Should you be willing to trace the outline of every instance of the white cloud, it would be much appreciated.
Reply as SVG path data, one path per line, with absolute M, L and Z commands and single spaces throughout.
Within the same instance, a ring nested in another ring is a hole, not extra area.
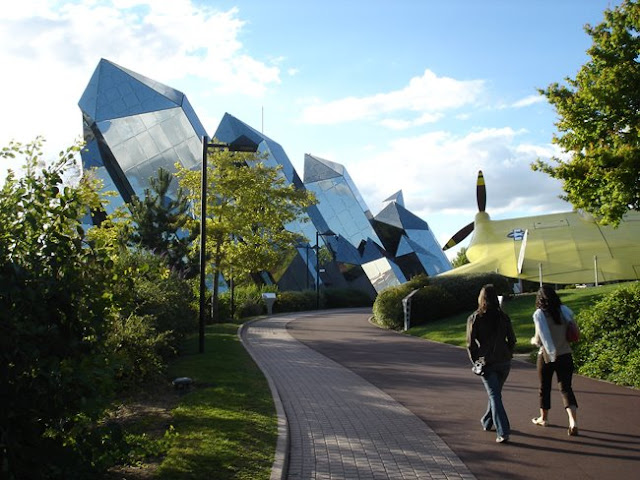
M 540 103 L 546 102 L 546 97 L 539 95 L 530 95 L 513 103 L 511 106 L 513 108 L 522 108 L 530 106 L 535 104 Z
M 318 102 L 307 107 L 303 112 L 303 120 L 308 123 L 315 124 L 333 124 L 358 120 L 375 119 L 393 113 L 407 115 L 418 115 L 418 119 L 404 120 L 383 120 L 384 124 L 393 128 L 400 126 L 425 123 L 435 116 L 446 111 L 477 103 L 484 90 L 484 82 L 480 80 L 462 81 L 447 77 L 439 77 L 434 73 L 427 69 L 421 77 L 415 77 L 410 80 L 408 85 L 402 89 L 385 93 L 380 93 L 367 97 L 349 97 L 324 103 Z
M 263 96 L 270 86 L 280 82 L 280 69 L 253 57 L 242 49 L 241 35 L 244 24 L 238 17 L 238 10 L 219 11 L 207 6 L 196 6 L 192 0 L 92 0 L 80 2 L 23 0 L 6 8 L 0 21 L 0 63 L 3 67 L 0 86 L 4 93 L 2 114 L 0 118 L 0 144 L 6 145 L 11 138 L 25 142 L 43 134 L 53 149 L 58 150 L 68 145 L 82 134 L 81 118 L 77 103 L 92 73 L 101 57 L 168 84 L 188 78 L 200 79 L 203 86 L 218 93 Z
M 387 151 L 373 155 L 369 152 L 364 152 L 361 160 L 348 164 L 349 172 L 374 213 L 379 211 L 383 199 L 398 190 L 403 190 L 407 208 L 428 221 L 434 215 L 461 215 L 471 221 L 477 210 L 475 191 L 477 172 L 482 169 L 487 183 L 487 210 L 494 218 L 502 215 L 517 216 L 536 212 L 566 210 L 571 208 L 556 198 L 561 192 L 559 183 L 539 172 L 533 172 L 529 166 L 537 158 L 547 159 L 556 153 L 553 145 L 532 145 L 520 139 L 526 135 L 526 131 L 516 131 L 508 127 L 477 130 L 462 136 L 443 131 L 433 132 L 418 136 L 402 138 L 391 143 Z

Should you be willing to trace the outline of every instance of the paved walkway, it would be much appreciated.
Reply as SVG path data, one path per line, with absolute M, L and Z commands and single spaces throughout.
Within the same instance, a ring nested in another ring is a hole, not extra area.
M 381 390 L 337 363 L 311 349 L 295 339 L 287 332 L 286 324 L 305 315 L 273 317 L 253 323 L 243 333 L 243 340 L 249 351 L 271 381 L 282 403 L 288 425 L 289 443 L 288 452 L 288 465 L 286 459 L 279 459 L 278 464 L 282 466 L 282 479 L 471 479 L 475 478 L 458 458 L 436 434 L 421 420 Z
M 537 381 L 533 365 L 515 361 L 504 392 L 505 403 L 512 425 L 511 443 L 504 445 L 495 444 L 495 433 L 482 432 L 479 421 L 486 405 L 486 395 L 480 381 L 470 373 L 466 352 L 460 348 L 422 340 L 383 330 L 369 324 L 370 309 L 303 313 L 271 317 L 249 324 L 242 332 L 243 341 L 270 381 L 281 421 L 281 434 L 273 478 L 304 479 L 412 478 L 427 479 L 477 478 L 482 479 L 505 478 L 523 480 L 546 478 L 579 479 L 617 479 L 636 478 L 640 465 L 640 391 L 576 376 L 575 388 L 580 406 L 580 437 L 567 437 L 565 417 L 557 391 L 552 398 L 551 427 L 536 427 L 529 422 L 537 409 Z

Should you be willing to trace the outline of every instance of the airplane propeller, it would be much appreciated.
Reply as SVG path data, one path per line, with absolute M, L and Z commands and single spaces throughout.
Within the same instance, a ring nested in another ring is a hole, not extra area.
M 486 204 L 486 188 L 482 171 L 480 170 L 478 173 L 476 188 L 476 198 L 479 212 L 485 212 Z M 463 241 L 467 236 L 473 232 L 475 222 L 472 222 L 462 228 L 452 236 L 443 248 L 443 252 Z

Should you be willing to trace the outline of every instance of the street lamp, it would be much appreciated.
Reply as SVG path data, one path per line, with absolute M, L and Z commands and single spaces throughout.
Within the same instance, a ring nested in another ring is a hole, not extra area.
M 316 232 L 315 253 L 316 251 L 316 309 L 319 310 L 319 299 L 320 295 L 319 284 L 319 236 L 337 236 L 334 232 L 329 229 L 323 233 Z
M 205 319 L 206 312 L 205 305 L 205 277 L 206 255 L 206 222 L 207 202 L 206 198 L 207 188 L 207 166 L 208 152 L 209 148 L 220 148 L 235 152 L 256 152 L 259 145 L 244 135 L 240 136 L 230 143 L 209 143 L 209 139 L 206 135 L 202 137 L 202 148 L 201 199 L 200 226 L 200 253 L 199 257 L 200 263 L 199 305 L 199 353 L 204 353 Z

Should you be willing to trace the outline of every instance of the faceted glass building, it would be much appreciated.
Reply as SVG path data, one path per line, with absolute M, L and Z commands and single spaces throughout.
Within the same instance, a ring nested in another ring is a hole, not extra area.
M 392 255 L 406 277 L 410 278 L 416 274 L 425 273 L 432 277 L 451 269 L 451 264 L 442 250 L 428 224 L 405 208 L 402 193 L 399 192 L 386 200 L 387 206 L 373 218 L 373 227 L 378 233 L 387 252 Z
M 298 219 L 283 226 L 287 230 L 303 235 L 308 240 L 297 247 L 298 255 L 291 259 L 290 263 L 277 272 L 271 272 L 272 279 L 282 288 L 289 289 L 312 288 L 316 286 L 316 252 L 315 246 L 316 232 L 326 233 L 329 229 L 325 220 L 318 210 L 318 205 L 308 207 L 306 214 Z M 258 151 L 267 166 L 272 167 L 281 166 L 281 173 L 289 183 L 300 189 L 306 188 L 281 145 L 230 114 L 226 113 L 220 123 L 214 135 L 215 140 L 225 143 L 231 143 L 234 139 L 244 136 L 259 146 Z M 335 265 L 324 267 L 325 271 L 317 276 L 318 283 L 345 286 L 344 278 L 340 274 Z M 318 236 L 318 241 L 321 247 L 327 240 L 327 236 Z
M 405 282 L 406 278 L 400 269 L 382 248 L 382 242 L 374 230 L 371 220 L 371 213 L 350 176 L 342 165 L 307 154 L 304 165 L 304 183 L 307 188 L 315 193 L 318 203 L 318 209 L 332 231 L 340 234 L 335 244 L 336 260 L 340 262 L 361 265 L 363 269 L 376 291 Z
M 303 183 L 281 145 L 229 114 L 225 114 L 213 137 L 218 142 L 231 143 L 243 135 L 255 144 L 269 166 L 282 166 L 281 172 L 286 181 L 298 188 L 311 190 L 316 194 L 318 204 L 308 208 L 304 217 L 282 227 L 288 230 L 299 233 L 307 239 L 277 272 L 263 272 L 260 276 L 264 283 L 276 282 L 282 290 L 313 288 L 318 284 L 328 286 L 354 286 L 373 294 L 387 287 L 402 283 L 417 273 L 437 274 L 451 267 L 427 224 L 404 208 L 401 192 L 389 199 L 389 204 L 374 218 L 344 166 L 306 154 Z M 96 175 L 104 181 L 105 189 L 119 193 L 105 209 L 108 213 L 131 199 L 132 195 L 142 196 L 160 167 L 174 173 L 176 161 L 189 170 L 202 167 L 202 138 L 207 135 L 185 94 L 103 59 L 99 63 L 79 103 L 83 117 L 84 137 L 88 147 L 81 153 L 84 169 L 95 169 Z M 317 249 L 323 245 L 329 249 L 334 261 L 317 270 Z
M 178 162 L 188 169 L 199 168 L 201 164 L 202 150 L 202 136 L 207 134 L 184 94 L 103 59 L 99 63 L 79 103 L 83 116 L 84 137 L 88 151 L 82 153 L 84 168 L 96 168 L 97 175 L 105 183 L 105 190 L 115 190 L 121 195 L 105 207 L 108 213 L 125 202 L 129 202 L 132 195 L 144 196 L 144 189 L 149 187 L 149 178 L 156 176 L 159 167 L 175 172 L 174 164 Z

